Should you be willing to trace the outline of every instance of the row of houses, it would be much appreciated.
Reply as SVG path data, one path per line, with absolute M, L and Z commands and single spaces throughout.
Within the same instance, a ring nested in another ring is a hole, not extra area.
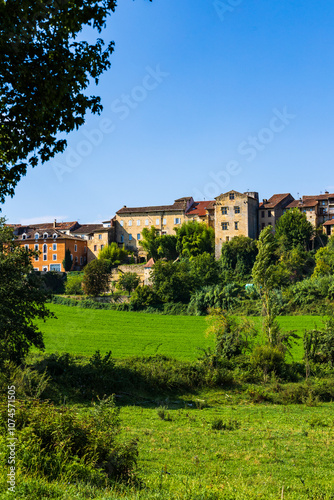
M 133 207 L 124 206 L 110 219 L 97 224 L 80 224 L 76 221 L 72 222 L 57 222 L 29 225 L 13 225 L 15 234 L 20 245 L 38 251 L 39 255 L 33 259 L 34 268 L 39 271 L 64 271 L 63 262 L 66 250 L 70 250 L 74 270 L 81 270 L 84 265 L 95 259 L 103 248 L 112 242 L 129 249 L 135 253 L 139 262 L 146 259 L 146 254 L 141 245 L 143 229 L 154 227 L 162 234 L 175 234 L 175 228 L 181 226 L 183 222 L 196 221 L 203 222 L 215 230 L 215 252 L 217 259 L 221 253 L 222 244 L 236 236 L 243 235 L 256 239 L 263 228 L 270 225 L 274 228 L 281 216 L 289 209 L 296 208 L 303 212 L 315 228 L 322 226 L 325 233 L 331 236 L 334 224 L 334 194 L 326 193 L 313 196 L 304 196 L 296 201 L 290 193 L 277 194 L 260 202 L 258 192 L 240 192 L 232 190 L 208 201 L 196 201 L 191 197 L 178 198 L 172 205 Z

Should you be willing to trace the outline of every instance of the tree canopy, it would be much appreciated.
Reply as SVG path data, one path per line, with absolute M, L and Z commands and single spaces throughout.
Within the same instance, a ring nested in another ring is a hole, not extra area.
M 128 254 L 127 250 L 123 248 L 118 246 L 116 242 L 112 242 L 111 244 L 106 246 L 99 252 L 98 259 L 103 260 L 105 260 L 110 266 L 110 267 L 118 265 L 122 263 L 127 258 Z
M 44 345 L 42 334 L 34 322 L 35 319 L 45 319 L 52 315 L 45 305 L 47 296 L 43 290 L 41 279 L 34 273 L 31 258 L 37 255 L 35 251 L 27 250 L 15 244 L 15 240 L 12 229 L 5 226 L 5 218 L 0 218 L 0 366 L 6 361 L 21 363 L 32 346 L 43 349 Z
M 250 276 L 258 252 L 256 242 L 251 238 L 243 236 L 236 236 L 227 242 L 223 243 L 221 260 L 222 266 L 225 269 L 233 271 L 238 276 L 245 278 Z
M 181 256 L 190 258 L 191 257 L 199 255 L 205 252 L 211 254 L 214 252 L 214 229 L 208 226 L 203 222 L 192 221 L 190 222 L 185 222 L 178 228 L 176 228 L 176 232 L 177 240 L 176 249 Z
M 307 219 L 304 213 L 300 212 L 298 208 L 296 208 L 289 210 L 279 218 L 275 228 L 275 235 L 283 249 L 283 250 L 288 251 L 298 247 L 305 249 L 308 245 L 311 237 L 314 231 L 312 224 Z
M 100 98 L 96 96 L 88 96 L 83 93 L 93 79 L 98 84 L 99 77 L 110 65 L 109 57 L 114 50 L 114 41 L 105 46 L 103 40 L 99 37 L 94 44 L 78 40 L 78 34 L 88 25 L 100 33 L 105 26 L 108 15 L 115 10 L 117 0 L 0 0 L 0 133 L 0 203 L 8 195 L 13 196 L 15 187 L 21 177 L 26 174 L 28 165 L 36 166 L 39 160 L 43 163 L 66 148 L 66 139 L 59 137 L 59 133 L 68 133 L 82 125 L 87 111 L 99 114 L 102 109 Z

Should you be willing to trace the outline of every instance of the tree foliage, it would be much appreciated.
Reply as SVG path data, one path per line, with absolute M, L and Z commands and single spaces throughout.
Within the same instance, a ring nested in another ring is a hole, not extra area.
M 104 260 L 99 259 L 95 259 L 86 266 L 84 270 L 84 276 L 82 282 L 82 286 L 86 294 L 90 296 L 98 296 L 108 291 L 109 289 L 109 282 L 110 278 L 109 271 L 109 267 L 108 263 Z
M 176 248 L 180 256 L 190 258 L 201 254 L 205 252 L 210 254 L 214 254 L 214 232 L 213 228 L 207 226 L 204 222 L 202 223 L 195 221 L 184 222 L 180 228 L 176 228 L 177 243 Z
M 334 237 L 331 237 L 328 242 L 327 246 L 319 249 L 316 253 L 315 258 L 316 264 L 313 275 L 314 277 L 329 276 L 334 274 Z
M 136 289 L 140 282 L 140 278 L 136 273 L 130 272 L 124 272 L 126 273 L 121 273 L 118 283 L 119 288 L 128 292 L 129 296 L 131 292 L 131 291 L 135 289 Z
M 110 267 L 119 265 L 123 262 L 124 262 L 128 255 L 128 251 L 123 248 L 118 246 L 116 242 L 112 242 L 111 244 L 104 247 L 99 253 L 98 258 L 107 262 L 110 266 Z
M 68 272 L 71 270 L 73 262 L 72 259 L 70 250 L 67 248 L 65 251 L 65 255 L 63 260 L 62 263 L 63 267 L 66 272 Z
M 238 276 L 242 278 L 246 278 L 250 277 L 252 270 L 258 251 L 256 243 L 253 239 L 243 236 L 237 236 L 222 244 L 222 250 L 221 261 L 223 269 L 230 270 Z
M 155 264 L 151 272 L 151 277 L 154 291 L 162 302 L 188 302 L 193 288 L 193 278 L 190 273 L 189 261 L 173 262 L 170 261 L 166 262 L 159 260 Z
M 175 260 L 178 256 L 178 252 L 176 249 L 177 239 L 175 235 L 160 235 L 158 230 L 153 225 L 150 229 L 144 228 L 142 232 L 142 238 L 141 245 L 145 251 L 146 250 L 148 254 L 148 258 L 152 258 L 156 261 L 159 259 L 164 258 L 168 260 Z
M 52 315 L 45 305 L 47 297 L 41 285 L 41 279 L 34 273 L 31 258 L 38 254 L 33 251 L 29 251 L 15 244 L 15 240 L 12 229 L 6 227 L 4 218 L 0 218 L 0 341 L 0 367 L 6 360 L 18 363 L 22 362 L 32 346 L 44 349 L 43 336 L 34 322 L 35 319 L 46 319 Z
M 280 217 L 275 228 L 275 235 L 284 251 L 290 251 L 295 248 L 299 247 L 303 249 L 306 249 L 314 232 L 312 224 L 307 219 L 305 214 L 301 212 L 296 208 L 289 210 Z
M 115 10 L 116 0 L 0 0 L 0 93 L 1 97 L 0 110 L 1 119 L 0 128 L 0 202 L 4 201 L 5 195 L 14 195 L 14 189 L 20 178 L 26 174 L 28 164 L 35 167 L 39 160 L 43 163 L 66 148 L 66 139 L 59 137 L 59 133 L 68 133 L 82 125 L 87 111 L 100 114 L 102 108 L 99 97 L 85 95 L 84 91 L 92 81 L 98 82 L 100 76 L 110 65 L 109 57 L 115 48 L 112 41 L 105 47 L 102 39 L 98 38 L 95 43 L 77 40 L 84 27 L 90 26 L 100 33 L 106 24 L 107 16 Z

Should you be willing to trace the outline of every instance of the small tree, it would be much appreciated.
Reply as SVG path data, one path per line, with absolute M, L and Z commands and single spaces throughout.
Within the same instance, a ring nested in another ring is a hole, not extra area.
M 240 278 L 247 279 L 250 277 L 252 270 L 258 251 L 257 246 L 255 241 L 248 237 L 242 236 L 236 236 L 227 242 L 223 243 L 222 248 L 221 264 L 224 270 L 232 271 L 233 274 Z
M 151 277 L 154 291 L 162 302 L 181 302 L 185 303 L 189 301 L 191 293 L 193 289 L 194 280 L 190 273 L 189 261 L 173 262 L 170 261 L 166 262 L 157 260 L 151 272 Z
M 300 212 L 298 208 L 293 209 L 289 210 L 281 216 L 276 225 L 275 230 L 275 235 L 281 246 L 284 251 L 290 251 L 294 248 L 300 247 L 306 250 L 314 231 L 312 224 L 307 219 L 305 214 Z
M 15 239 L 11 228 L 6 227 L 4 218 L 0 218 L 0 367 L 7 361 L 21 363 L 32 346 L 44 350 L 44 345 L 42 333 L 34 323 L 34 319 L 44 319 L 53 316 L 47 308 L 45 304 L 47 297 L 41 285 L 41 279 L 34 273 L 31 258 L 39 254 L 21 247 L 15 244 Z
M 71 274 L 67 276 L 67 280 L 65 284 L 65 290 L 66 294 L 73 295 L 82 295 L 83 293 L 82 283 L 83 279 L 83 273 L 79 273 Z
M 180 228 L 176 228 L 177 243 L 176 248 L 179 254 L 185 257 L 189 257 L 196 256 L 205 252 L 211 254 L 214 252 L 214 232 L 213 228 L 207 226 L 206 224 L 195 221 L 184 222 Z
M 65 271 L 65 272 L 69 272 L 71 270 L 73 262 L 72 260 L 71 253 L 69 249 L 66 249 L 65 252 L 65 256 L 63 261 L 62 262 L 63 267 Z
M 119 278 L 118 284 L 120 288 L 128 292 L 128 295 L 130 295 L 131 291 L 135 289 L 139 285 L 140 281 L 140 280 L 139 276 L 135 273 L 130 272 L 126 272 L 122 274 L 121 274 Z
M 111 267 L 116 266 L 122 263 L 127 258 L 128 252 L 123 248 L 118 246 L 116 242 L 112 242 L 111 244 L 103 248 L 100 252 L 98 256 L 99 260 L 105 260 L 110 266 Z
M 142 237 L 141 244 L 142 248 L 146 251 L 148 255 L 147 254 L 148 259 L 153 258 L 156 262 L 159 257 L 158 251 L 159 245 L 159 231 L 152 225 L 150 229 L 144 228 L 142 231 Z
M 109 267 L 106 261 L 98 259 L 91 261 L 85 268 L 84 271 L 84 275 L 83 279 L 82 284 L 84 291 L 87 295 L 94 296 L 98 296 L 108 291 L 109 287 Z

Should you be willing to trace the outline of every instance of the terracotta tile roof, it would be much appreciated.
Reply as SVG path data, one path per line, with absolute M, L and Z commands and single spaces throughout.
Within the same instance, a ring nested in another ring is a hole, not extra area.
M 326 221 L 323 225 L 325 226 L 329 226 L 334 225 L 334 219 Z
M 159 206 L 136 207 L 127 207 L 125 206 L 121 209 L 116 212 L 118 215 L 136 213 L 159 212 L 164 212 L 181 211 L 185 209 L 185 203 L 183 202 L 175 202 L 173 205 Z
M 208 204 L 211 203 L 215 203 L 212 201 L 203 201 L 199 202 L 194 202 L 187 211 L 186 214 L 188 216 L 204 216 L 208 213 L 206 212 Z
M 271 209 L 269 208 L 274 208 L 281 203 L 287 198 L 292 195 L 289 194 L 291 193 L 286 193 L 282 194 L 275 194 L 265 202 L 260 203 L 260 207 L 262 208 Z
M 73 222 L 56 222 L 56 227 L 54 228 L 61 230 L 69 230 L 73 229 L 80 224 L 76 221 Z M 39 224 L 35 224 L 24 226 L 27 227 L 32 227 L 37 229 L 40 228 L 49 229 L 53 229 L 54 227 L 54 223 L 37 223 Z
M 310 198 L 312 199 L 304 200 L 295 200 L 288 205 L 287 204 L 287 209 L 299 207 L 297 208 L 303 208 L 314 207 L 318 205 L 318 201 L 314 199 Z
M 154 259 L 152 258 L 145 264 L 144 268 L 152 268 L 155 263 Z
M 303 196 L 303 200 L 313 199 L 318 200 L 326 200 L 330 198 L 334 198 L 334 194 L 326 193 L 328 194 L 312 195 L 307 195 Z

